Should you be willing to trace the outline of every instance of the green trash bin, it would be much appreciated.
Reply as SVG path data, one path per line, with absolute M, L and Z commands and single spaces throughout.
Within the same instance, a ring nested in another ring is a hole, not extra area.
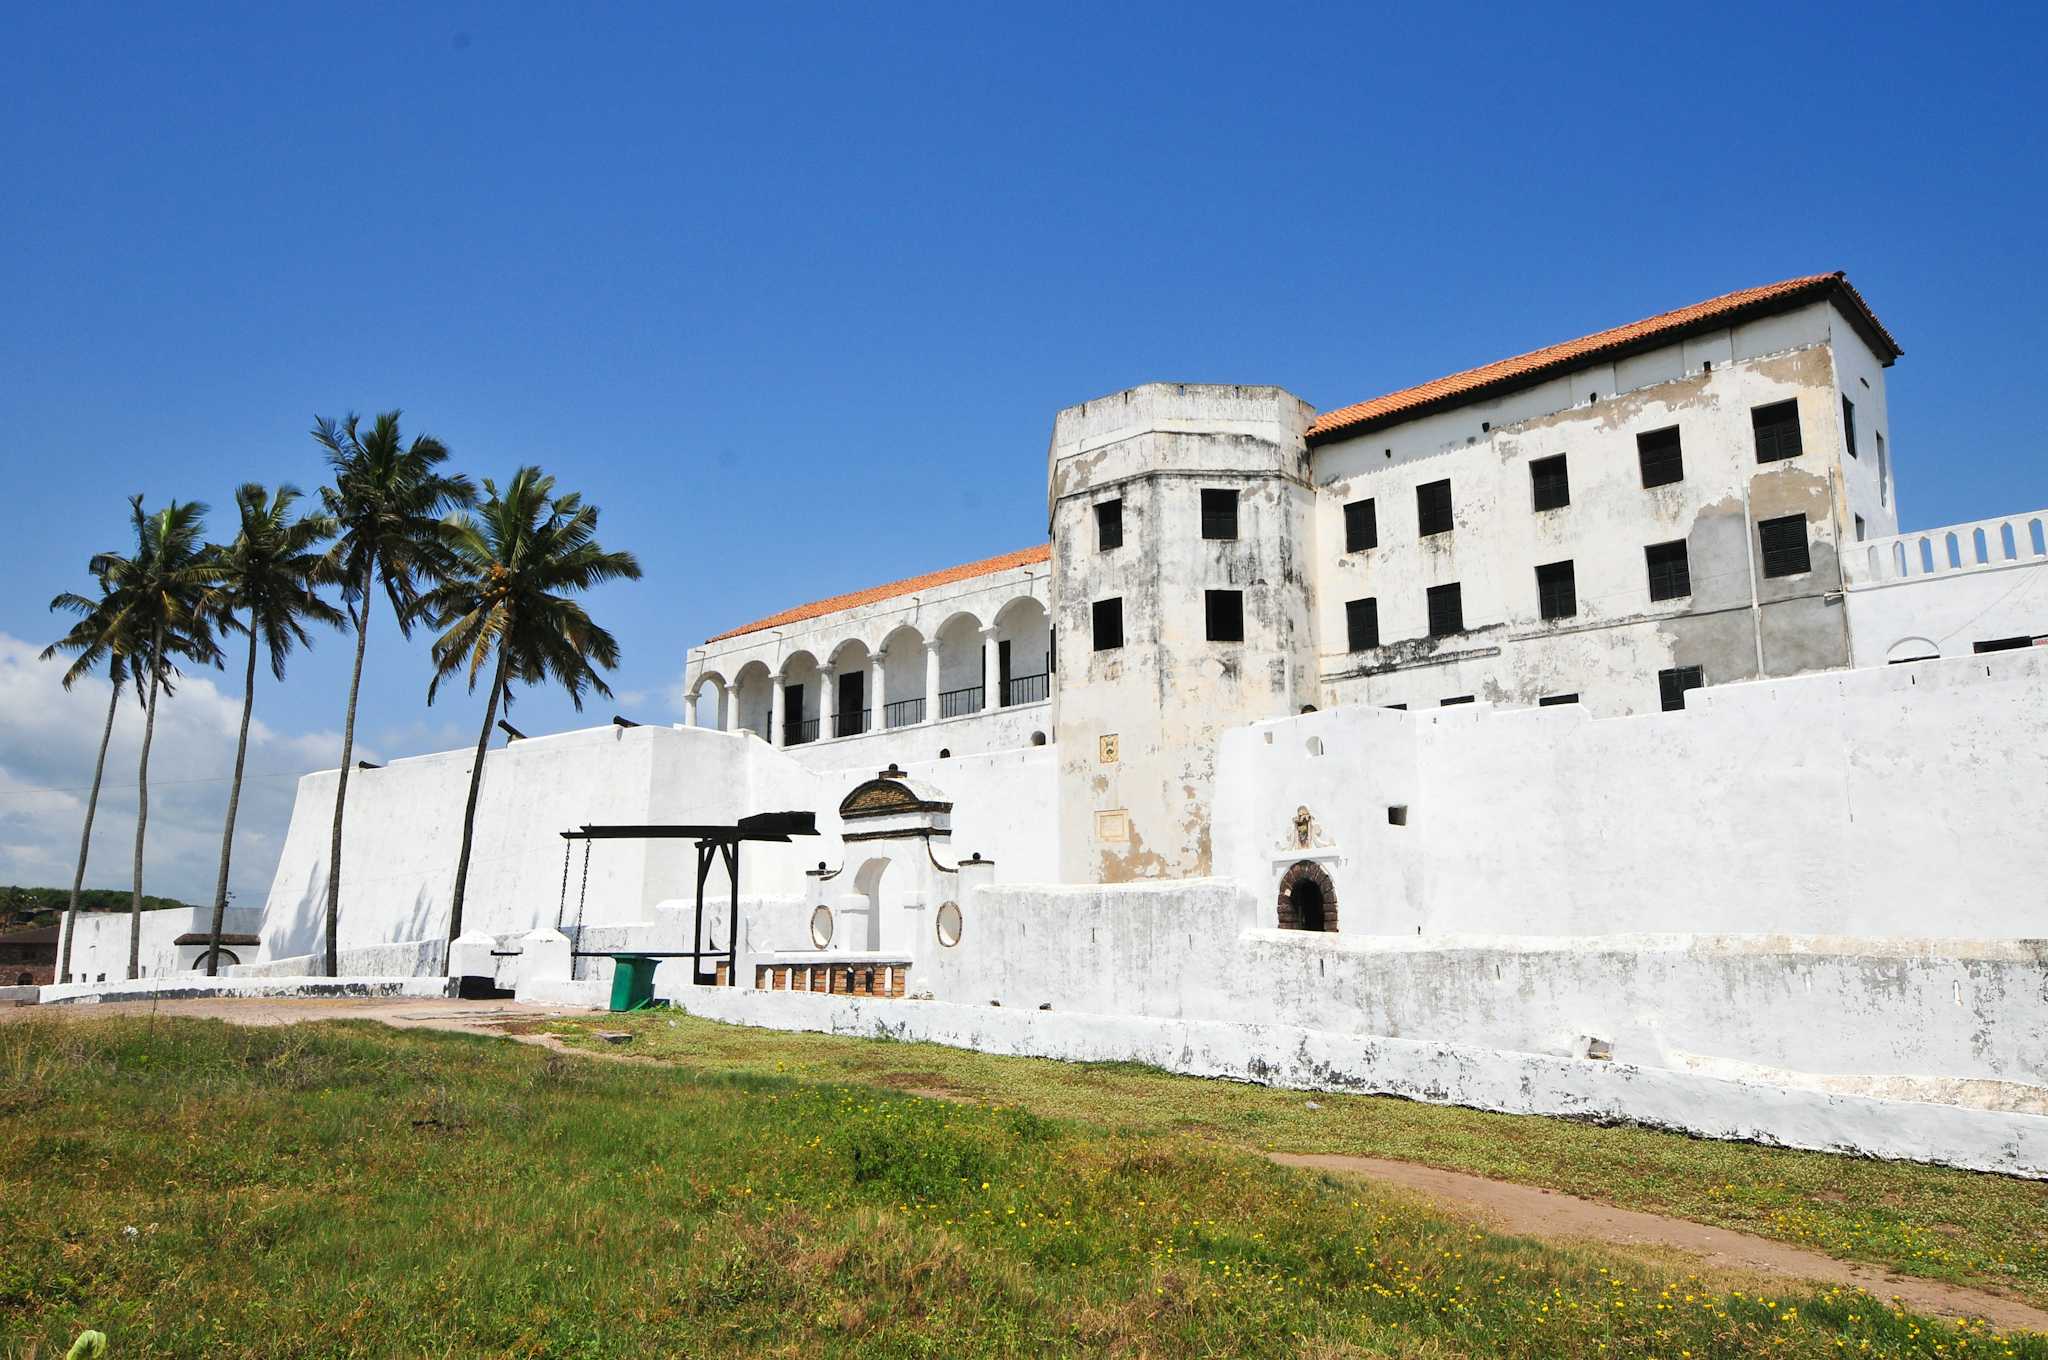
M 624 954 L 614 957 L 614 971 L 609 1010 L 616 1012 L 632 1011 L 646 1006 L 652 1002 L 654 974 L 658 960 L 644 955 Z

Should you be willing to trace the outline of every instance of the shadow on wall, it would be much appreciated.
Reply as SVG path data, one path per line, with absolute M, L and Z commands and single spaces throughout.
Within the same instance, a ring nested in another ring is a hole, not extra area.
M 286 958 L 325 952 L 324 928 L 328 879 L 324 863 L 309 869 L 305 884 L 287 909 L 266 909 L 262 927 L 263 959 Z M 371 935 L 364 932 L 361 912 L 352 921 L 350 909 L 350 883 L 345 880 L 339 914 L 341 947 L 345 949 L 442 937 L 446 933 L 448 903 L 437 901 L 429 884 L 416 887 L 409 909 L 399 914 L 379 913 L 383 923 Z

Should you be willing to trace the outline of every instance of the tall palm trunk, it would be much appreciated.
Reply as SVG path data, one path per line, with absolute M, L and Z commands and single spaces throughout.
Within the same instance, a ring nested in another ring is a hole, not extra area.
M 120 697 L 121 685 L 117 679 L 114 683 L 99 750 L 81 838 L 80 849 L 68 906 L 58 978 L 60 982 L 71 982 L 70 970 L 74 938 L 78 920 L 82 882 L 85 874 L 92 830 L 112 729 Z
M 150 675 L 145 727 L 138 769 L 138 809 L 133 864 L 128 979 L 135 980 L 140 976 L 140 927 L 142 914 L 144 849 L 148 814 L 148 768 L 161 675 L 162 631 L 160 626 L 154 634 L 148 662 Z
M 353 737 L 371 606 L 370 589 L 374 582 L 374 568 L 365 572 L 360 609 L 355 611 L 355 621 L 358 634 L 344 729 L 344 740 L 338 777 L 331 837 L 325 928 L 325 967 L 327 976 L 338 976 L 338 914 L 345 801 L 353 760 Z
M 217 976 L 228 890 L 231 854 L 253 705 L 253 688 L 255 680 L 259 638 L 252 613 L 249 630 L 250 645 L 245 677 L 245 697 L 220 859 L 212 914 L 206 972 L 208 976 Z
M 474 821 L 480 793 L 480 784 L 490 736 L 496 716 L 499 696 L 504 687 L 509 655 L 501 645 L 473 763 L 463 824 L 460 853 L 455 881 L 448 937 L 451 944 L 462 932 L 467 874 L 471 857 Z

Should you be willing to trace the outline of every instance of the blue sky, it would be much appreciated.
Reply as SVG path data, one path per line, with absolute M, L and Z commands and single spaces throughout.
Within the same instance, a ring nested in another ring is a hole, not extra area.
M 239 480 L 320 482 L 312 417 L 398 406 L 479 476 L 535 460 L 605 508 L 604 539 L 640 554 L 647 577 L 592 602 L 625 646 L 617 708 L 658 721 L 692 642 L 787 604 L 1041 541 L 1045 442 L 1057 408 L 1144 380 L 1277 382 L 1325 408 L 1745 285 L 1843 267 L 1908 350 L 1891 376 L 1892 449 L 1909 527 L 2048 505 L 2048 463 L 2034 417 L 2047 196 L 2036 12 L 1722 9 L 1654 19 L 1638 11 L 1173 7 L 595 7 L 552 15 L 507 6 L 10 8 L 0 23 L 0 156 L 10 187 L 0 219 L 0 446 L 15 509 L 0 545 L 0 637 L 39 644 L 54 635 L 47 598 L 83 584 L 86 555 L 123 542 L 126 494 L 228 503 Z M 424 646 L 398 644 L 386 616 L 373 625 L 362 734 L 380 755 L 469 741 L 479 709 L 459 690 L 426 709 Z M 331 639 L 258 698 L 281 791 L 339 725 L 349 650 Z M 30 791 L 84 783 L 52 765 L 40 724 L 98 722 L 90 694 L 41 701 L 0 734 L 0 845 L 48 837 Z M 194 740 L 188 789 L 196 837 L 230 757 Z M 536 693 L 512 717 L 534 732 L 575 724 L 567 702 Z

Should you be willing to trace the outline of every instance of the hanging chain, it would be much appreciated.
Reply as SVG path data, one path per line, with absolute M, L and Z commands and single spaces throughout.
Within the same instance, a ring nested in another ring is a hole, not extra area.
M 591 842 L 586 838 L 579 895 L 578 915 L 576 919 L 574 940 L 572 948 L 579 953 L 581 952 L 582 934 L 587 896 L 588 877 Z M 572 980 L 580 980 L 581 959 L 572 955 Z
M 560 932 L 566 913 L 566 886 L 569 872 L 573 843 L 565 838 L 564 845 L 564 862 L 555 930 Z

